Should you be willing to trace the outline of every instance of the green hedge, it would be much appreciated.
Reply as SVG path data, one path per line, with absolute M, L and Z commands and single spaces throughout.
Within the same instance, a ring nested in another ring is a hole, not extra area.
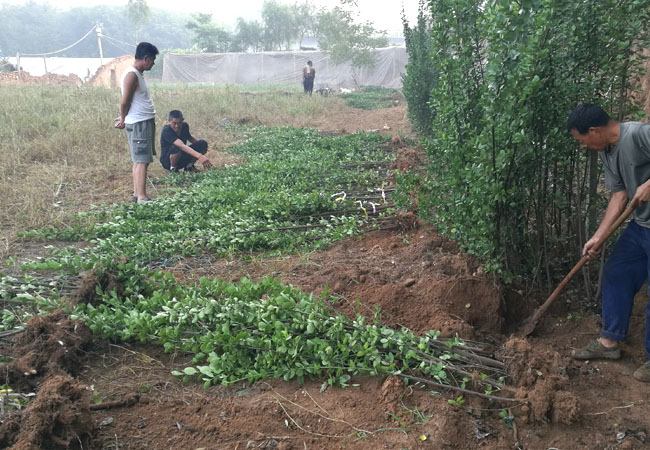
M 544 0 L 514 2 L 509 0 L 433 0 L 428 4 L 432 27 L 430 55 L 441 77 L 431 95 L 431 105 L 436 114 L 432 127 L 434 136 L 426 145 L 431 164 L 421 180 L 420 212 L 434 221 L 443 233 L 457 240 L 467 250 L 482 257 L 489 268 L 504 274 L 564 271 L 562 262 L 573 261 L 584 241 L 584 215 L 596 206 L 593 198 L 597 185 L 589 180 L 589 172 L 598 171 L 598 164 L 589 164 L 588 152 L 578 147 L 565 129 L 567 114 L 579 103 L 587 101 L 599 103 L 616 117 L 628 117 L 636 111 L 629 95 L 638 83 L 641 66 L 640 49 L 647 48 L 650 0 L 621 2 L 597 0 L 588 3 Z M 422 69 L 418 77 L 426 77 Z

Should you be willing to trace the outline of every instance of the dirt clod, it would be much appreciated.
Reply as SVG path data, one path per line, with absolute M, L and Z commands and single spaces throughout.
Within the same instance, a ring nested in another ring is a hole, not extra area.
M 115 291 L 118 297 L 122 295 L 125 289 L 123 285 L 119 281 L 115 275 L 109 272 L 103 272 L 99 275 L 97 271 L 92 271 L 83 278 L 79 284 L 78 288 L 72 294 L 67 301 L 73 306 L 84 303 L 96 306 L 100 303 L 100 297 L 97 293 L 97 288 L 104 292 L 110 292 Z
M 27 322 L 25 331 L 16 339 L 16 345 L 11 353 L 16 356 L 10 363 L 0 364 L 0 370 L 7 372 L 9 384 L 15 389 L 32 390 L 36 387 L 38 381 L 49 374 L 67 374 L 76 375 L 81 367 L 80 361 L 84 354 L 92 345 L 92 336 L 90 330 L 84 325 L 76 321 L 72 321 L 63 311 L 59 310 L 44 316 L 34 316 Z
M 394 376 L 388 376 L 382 385 L 381 390 L 381 399 L 388 411 L 394 414 L 398 413 L 400 409 L 400 400 L 404 387 L 402 380 L 398 377 Z
M 562 371 L 559 369 L 566 366 L 565 358 L 561 357 L 558 353 L 550 349 L 542 347 L 533 347 L 527 340 L 515 337 L 511 337 L 504 345 L 501 354 L 504 360 L 509 361 L 509 375 L 514 385 L 518 387 L 532 387 L 541 377 L 558 376 Z
M 540 423 L 567 424 L 572 424 L 578 419 L 579 411 L 578 400 L 574 394 L 562 390 L 562 381 L 557 377 L 553 377 L 543 380 L 539 380 L 531 391 L 527 392 L 526 398 L 530 404 L 530 419 L 534 422 Z
M 36 400 L 27 407 L 21 421 L 20 432 L 15 438 L 12 450 L 33 450 L 42 449 L 55 450 L 80 449 L 87 448 L 94 429 L 94 424 L 88 407 L 90 398 L 90 392 L 72 378 L 66 375 L 49 377 L 40 387 Z

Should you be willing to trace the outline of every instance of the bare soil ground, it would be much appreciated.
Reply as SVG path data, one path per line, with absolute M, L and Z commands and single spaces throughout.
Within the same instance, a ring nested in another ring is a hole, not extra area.
M 623 359 L 611 362 L 574 362 L 567 357 L 571 349 L 588 343 L 598 329 L 598 317 L 572 308 L 561 302 L 540 324 L 535 337 L 521 339 L 510 336 L 516 324 L 530 313 L 545 294 L 526 294 L 495 285 L 474 258 L 460 252 L 457 246 L 407 212 L 391 228 L 342 241 L 326 251 L 293 256 L 269 258 L 259 256 L 224 259 L 197 257 L 166 268 L 187 284 L 203 276 L 235 280 L 244 276 L 256 279 L 270 275 L 309 292 L 320 293 L 326 287 L 341 298 L 338 306 L 344 313 L 369 313 L 375 304 L 382 309 L 381 320 L 386 325 L 407 327 L 418 333 L 431 329 L 485 343 L 509 366 L 509 383 L 520 400 L 504 413 L 515 418 L 506 422 L 498 415 L 503 405 L 467 396 L 463 405 L 450 405 L 451 394 L 412 389 L 395 378 L 365 378 L 353 380 L 359 386 L 321 391 L 318 379 L 301 384 L 272 380 L 256 384 L 204 389 L 199 385 L 183 385 L 170 373 L 189 364 L 189 355 L 164 353 L 157 346 L 105 342 L 92 337 L 86 328 L 59 313 L 32 319 L 25 333 L 0 341 L 0 354 L 14 357 L 10 363 L 0 363 L 1 370 L 17 391 L 37 393 L 21 413 L 4 412 L 0 429 L 0 447 L 16 449 L 297 449 L 599 449 L 650 449 L 650 423 L 649 386 L 634 380 L 631 372 L 644 361 L 643 340 L 645 294 L 639 294 Z M 401 128 L 406 110 L 401 107 L 360 113 L 358 123 L 355 115 L 318 126 L 327 131 L 339 131 L 357 122 L 359 129 L 377 129 L 369 123 L 385 122 L 392 130 Z M 401 148 L 398 164 L 408 167 L 416 164 L 417 150 Z M 98 396 L 102 404 L 91 401 Z

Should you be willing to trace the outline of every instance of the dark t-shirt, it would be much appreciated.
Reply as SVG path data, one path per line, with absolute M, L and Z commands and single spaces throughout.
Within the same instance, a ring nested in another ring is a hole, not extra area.
M 189 124 L 184 122 L 181 127 L 180 135 L 177 135 L 175 131 L 168 125 L 165 125 L 161 134 L 161 150 L 160 161 L 164 168 L 169 169 L 169 158 L 171 154 L 175 154 L 181 150 L 173 144 L 178 139 L 182 140 L 183 144 L 187 144 L 187 141 L 193 139 L 189 130 Z

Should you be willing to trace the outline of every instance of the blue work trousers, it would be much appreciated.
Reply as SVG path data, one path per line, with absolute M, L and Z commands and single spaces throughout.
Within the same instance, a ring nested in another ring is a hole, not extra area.
M 602 328 L 599 336 L 617 341 L 626 341 L 630 319 L 633 307 L 634 297 L 648 279 L 650 275 L 650 228 L 642 227 L 632 220 L 621 235 L 606 262 L 603 273 L 602 290 Z M 646 305 L 645 336 L 644 340 L 647 355 L 650 360 L 650 302 Z

